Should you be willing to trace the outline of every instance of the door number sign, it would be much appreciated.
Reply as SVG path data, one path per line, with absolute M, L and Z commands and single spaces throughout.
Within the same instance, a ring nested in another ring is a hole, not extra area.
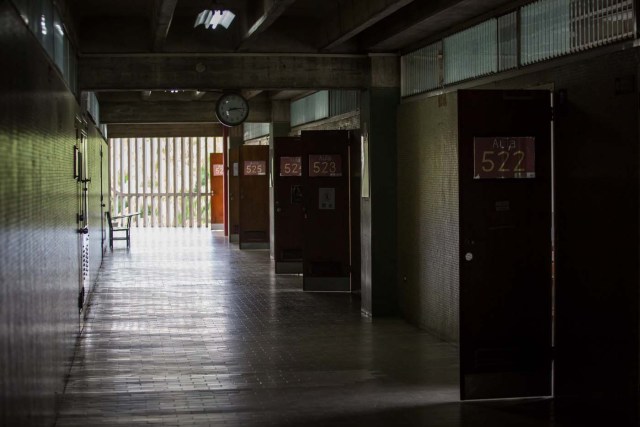
M 520 179 L 535 178 L 535 137 L 474 137 L 474 179 Z
M 244 161 L 244 176 L 253 176 L 266 175 L 266 161 Z
M 342 177 L 342 160 L 340 154 L 328 154 L 326 155 L 309 155 L 309 177 Z

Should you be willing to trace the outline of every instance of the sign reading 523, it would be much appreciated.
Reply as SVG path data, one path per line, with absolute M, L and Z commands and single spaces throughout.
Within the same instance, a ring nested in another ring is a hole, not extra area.
M 309 177 L 342 177 L 342 165 L 341 156 L 338 154 L 328 154 L 324 155 L 309 155 Z
M 474 137 L 474 179 L 535 178 L 535 137 Z

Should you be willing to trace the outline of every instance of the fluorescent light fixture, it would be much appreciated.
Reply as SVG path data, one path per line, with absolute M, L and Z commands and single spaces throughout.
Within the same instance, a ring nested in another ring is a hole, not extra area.
M 235 17 L 234 13 L 228 10 L 203 10 L 197 17 L 194 24 L 194 28 L 200 25 L 204 25 L 205 28 L 210 29 L 216 29 L 219 24 L 226 29 L 228 29 Z
M 220 23 L 225 29 L 228 29 L 230 25 L 233 21 L 235 17 L 234 13 L 228 10 L 225 10 L 222 14 L 222 19 Z
M 217 10 L 214 10 L 208 17 L 204 24 L 205 28 L 207 28 L 216 29 L 218 25 L 222 19 L 222 12 Z
M 204 23 L 208 13 L 212 12 L 208 10 L 203 10 L 197 17 L 194 26 L 194 28 Z

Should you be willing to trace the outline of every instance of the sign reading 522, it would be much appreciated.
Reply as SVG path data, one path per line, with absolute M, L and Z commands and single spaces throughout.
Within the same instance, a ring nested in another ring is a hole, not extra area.
M 535 178 L 535 137 L 474 137 L 474 179 Z

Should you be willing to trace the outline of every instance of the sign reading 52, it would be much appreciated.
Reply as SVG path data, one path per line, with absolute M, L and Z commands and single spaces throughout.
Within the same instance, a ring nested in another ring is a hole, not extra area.
M 302 176 L 302 161 L 301 157 L 280 157 L 280 176 Z
M 535 178 L 535 137 L 474 137 L 474 179 L 494 179 L 517 178 Z

